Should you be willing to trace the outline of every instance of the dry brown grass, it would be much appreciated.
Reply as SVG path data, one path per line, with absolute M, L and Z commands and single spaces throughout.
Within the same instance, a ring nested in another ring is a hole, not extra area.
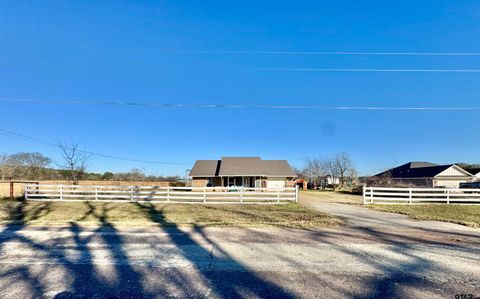
M 357 195 L 346 192 L 342 192 L 309 190 L 307 191 L 300 191 L 300 202 L 303 203 L 325 202 L 336 203 L 360 204 L 362 199 L 362 195 Z
M 342 223 L 337 218 L 302 206 L 294 203 L 283 205 L 208 205 L 164 204 L 107 203 L 77 202 L 21 202 L 1 201 L 0 206 L 0 223 L 5 224 L 9 223 L 35 225 L 62 225 L 74 222 L 80 225 L 92 226 L 105 225 L 144 227 L 145 226 L 190 226 L 209 227 L 213 226 L 254 227 L 310 228 L 334 227 Z
M 425 220 L 432 220 L 450 222 L 464 225 L 472 227 L 480 227 L 480 206 L 476 205 L 458 205 L 452 204 L 448 205 L 444 204 L 427 204 L 425 205 L 366 205 L 366 207 L 381 211 L 400 213 L 408 215 L 414 219 Z

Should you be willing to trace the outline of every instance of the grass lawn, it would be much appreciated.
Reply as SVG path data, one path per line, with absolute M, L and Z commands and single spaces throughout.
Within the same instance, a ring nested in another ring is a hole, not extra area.
M 365 205 L 365 207 L 371 208 L 377 210 L 405 214 L 415 219 L 426 220 L 436 220 L 456 223 L 472 227 L 480 227 L 480 206 L 474 205 L 459 205 L 451 204 L 449 205 Z
M 300 191 L 300 200 L 302 203 L 306 203 L 314 201 L 328 202 L 347 203 L 356 204 L 360 204 L 363 196 L 359 195 L 351 194 L 347 192 L 315 190 Z
M 294 228 L 331 228 L 339 225 L 341 221 L 332 216 L 315 211 L 295 203 L 291 203 L 283 205 L 207 205 L 116 203 L 70 202 L 26 202 L 3 200 L 0 204 L 0 224 L 6 224 L 10 223 L 36 225 L 62 225 L 74 222 L 80 225 L 89 226 L 107 225 L 140 227 L 149 226 L 195 226 L 204 227 L 219 226 L 242 227 L 271 227 Z

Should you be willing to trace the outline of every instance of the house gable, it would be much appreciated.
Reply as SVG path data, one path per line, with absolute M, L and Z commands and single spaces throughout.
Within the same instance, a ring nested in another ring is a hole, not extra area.
M 452 166 L 444 170 L 435 176 L 435 178 L 440 178 L 457 177 L 455 178 L 461 177 L 470 178 L 474 176 L 456 165 L 452 165 Z

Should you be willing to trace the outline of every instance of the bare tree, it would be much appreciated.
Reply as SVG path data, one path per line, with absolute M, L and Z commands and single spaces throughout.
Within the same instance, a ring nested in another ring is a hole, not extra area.
M 23 166 L 25 170 L 25 175 L 23 176 L 27 179 L 37 179 L 41 178 L 42 174 L 47 167 L 51 164 L 51 159 L 37 152 L 31 153 L 19 153 L 12 156 L 18 159 L 20 163 L 19 164 Z
M 0 155 L 0 167 L 2 179 L 5 179 L 5 177 L 11 178 L 24 179 L 40 179 L 45 170 L 51 163 L 51 159 L 38 152 L 22 152 L 9 155 Z
M 0 176 L 1 180 L 5 180 L 9 175 L 10 174 L 8 162 L 8 158 L 9 156 L 5 154 L 0 154 Z
M 89 154 L 84 150 L 79 149 L 79 144 L 72 142 L 69 144 L 59 144 L 61 151 L 63 163 L 59 166 L 68 171 L 70 179 L 73 184 L 78 184 L 78 182 L 84 174 L 86 169 L 86 165 L 89 159 Z
M 340 187 L 343 187 L 346 178 L 349 177 L 353 177 L 356 173 L 356 171 L 353 165 L 353 163 L 348 153 L 343 152 L 335 155 L 332 160 L 333 166 L 335 168 L 335 172 L 338 176 Z
M 308 158 L 306 161 L 306 165 L 303 171 L 303 172 L 310 182 L 314 183 L 317 188 L 321 183 L 321 177 L 325 175 L 325 171 L 323 163 L 322 165 L 322 160 L 314 158 Z

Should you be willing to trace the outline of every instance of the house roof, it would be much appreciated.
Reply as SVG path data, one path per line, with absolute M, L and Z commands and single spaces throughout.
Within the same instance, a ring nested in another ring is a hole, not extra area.
M 417 168 L 430 167 L 437 166 L 439 165 L 434 163 L 428 162 L 411 162 L 406 164 L 409 164 L 410 168 Z
M 248 175 L 259 175 L 263 174 L 261 170 L 262 170 L 262 160 L 258 157 L 222 157 L 221 161 L 221 165 L 219 175 L 220 176 Z
M 220 161 L 218 160 L 197 160 L 194 165 L 191 171 L 190 172 L 190 176 L 194 177 L 194 176 L 198 177 L 205 176 L 217 176 L 220 163 Z
M 224 176 L 256 176 L 279 177 L 296 177 L 296 174 L 286 160 L 263 160 L 259 157 L 222 157 L 222 160 L 197 160 L 190 173 L 190 177 L 201 177 Z
M 477 175 L 480 174 L 480 168 L 472 168 L 470 169 L 464 169 L 468 172 L 473 175 Z
M 443 165 L 437 165 L 432 163 L 426 162 L 412 162 L 405 164 L 375 175 L 377 177 L 387 176 L 393 178 L 433 178 L 452 166 L 456 166 L 455 164 Z M 464 169 L 459 168 L 464 172 Z

